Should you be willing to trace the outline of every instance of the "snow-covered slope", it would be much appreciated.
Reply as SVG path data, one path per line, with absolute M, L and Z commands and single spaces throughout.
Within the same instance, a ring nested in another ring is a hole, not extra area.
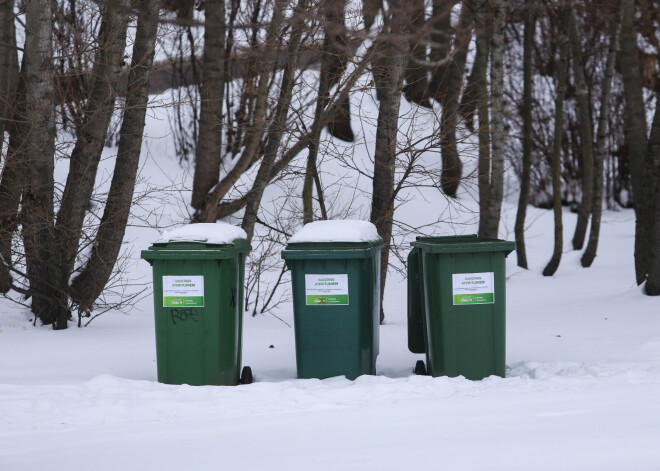
M 633 282 L 634 217 L 632 211 L 605 212 L 598 258 L 590 270 L 579 267 L 579 252 L 566 251 L 556 276 L 546 279 L 539 274 L 552 252 L 552 212 L 530 208 L 527 238 L 531 270 L 517 269 L 514 252 L 507 261 L 507 377 L 474 382 L 459 378 L 431 378 L 412 375 L 412 366 L 421 357 L 407 351 L 405 278 L 393 271 L 385 295 L 386 324 L 381 327 L 378 376 L 363 376 L 352 382 L 340 377 L 322 380 L 296 380 L 292 304 L 284 303 L 271 315 L 245 316 L 243 363 L 252 367 L 256 383 L 237 387 L 197 387 L 157 384 L 152 297 L 143 298 L 128 315 L 108 311 L 88 327 L 57 332 L 31 324 L 29 312 L 4 302 L 0 306 L 0 470 L 205 470 L 209 469 L 286 470 L 442 470 L 660 470 L 660 300 L 643 296 Z M 187 195 L 176 188 L 188 178 L 176 166 L 160 124 L 150 122 L 143 172 L 153 185 L 173 184 L 168 207 L 141 205 L 146 213 L 157 207 L 161 225 L 183 222 Z M 426 229 L 445 234 L 474 232 L 474 202 L 466 191 L 456 205 L 449 205 L 435 188 L 410 192 L 409 202 L 399 208 L 400 218 L 415 224 L 444 219 Z M 131 227 L 127 246 L 132 249 L 131 279 L 136 283 L 150 283 L 150 266 L 138 258 L 139 251 L 160 237 L 159 230 L 147 227 Z M 501 236 L 511 240 L 515 208 L 505 204 Z M 564 213 L 567 241 L 575 224 L 574 214 Z M 272 188 L 268 201 L 276 201 L 278 190 Z

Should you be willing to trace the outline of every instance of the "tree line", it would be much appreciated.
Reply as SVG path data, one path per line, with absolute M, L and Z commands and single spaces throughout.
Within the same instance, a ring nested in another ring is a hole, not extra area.
M 361 113 L 355 94 L 373 92 L 377 114 L 370 169 L 356 168 L 348 156 L 336 156 L 369 180 L 370 218 L 386 244 L 381 256 L 381 298 L 392 256 L 399 257 L 393 236 L 397 226 L 396 209 L 407 187 L 434 185 L 449 198 L 456 198 L 465 182 L 463 153 L 472 146 L 477 157 L 479 236 L 497 239 L 504 191 L 505 166 L 511 166 L 521 186 L 515 228 L 518 264 L 527 268 L 524 227 L 528 204 L 554 209 L 556 246 L 543 275 L 555 274 L 564 251 L 562 209 L 568 205 L 579 214 L 571 248 L 584 251 L 582 265 L 588 268 L 596 258 L 603 207 L 633 207 L 636 215 L 635 266 L 637 281 L 648 295 L 660 295 L 660 108 L 656 106 L 658 90 L 658 3 L 652 0 L 605 0 L 600 2 L 472 0 L 363 0 L 361 5 L 340 0 L 113 0 L 0 0 L 0 141 L 3 161 L 0 182 L 0 292 L 21 294 L 42 323 L 65 329 L 73 313 L 88 317 L 114 278 L 134 195 L 149 94 L 170 89 L 173 139 L 180 160 L 188 160 L 194 172 L 191 191 L 191 222 L 211 222 L 230 217 L 239 219 L 249 238 L 261 237 L 259 245 L 275 250 L 269 240 L 288 235 L 292 224 L 337 216 L 319 168 L 329 142 L 354 142 Z M 291 189 L 298 209 L 286 223 L 278 216 L 267 222 L 263 200 L 267 188 L 292 176 L 301 184 Z M 99 200 L 94 191 L 103 148 L 114 135 L 118 143 L 110 190 Z M 273 287 L 261 290 L 259 270 L 275 269 L 266 250 L 252 262 L 259 266 L 247 292 L 263 292 L 262 312 L 273 301 Z M 426 117 L 426 124 L 408 133 L 402 132 L 402 104 L 404 100 Z M 68 177 L 62 185 L 54 180 L 55 159 L 69 159 Z M 424 165 L 430 154 L 440 158 L 437 173 Z M 70 146 L 61 146 L 61 135 L 70 136 Z M 283 267 L 274 288 L 282 281 Z

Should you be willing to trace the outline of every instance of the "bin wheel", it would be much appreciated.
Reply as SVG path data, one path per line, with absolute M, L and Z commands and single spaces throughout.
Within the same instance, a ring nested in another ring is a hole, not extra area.
M 427 375 L 427 372 L 425 364 L 423 360 L 418 360 L 415 365 L 414 372 L 417 375 Z
M 252 384 L 253 380 L 252 370 L 249 366 L 245 366 L 242 370 L 240 378 L 240 384 Z

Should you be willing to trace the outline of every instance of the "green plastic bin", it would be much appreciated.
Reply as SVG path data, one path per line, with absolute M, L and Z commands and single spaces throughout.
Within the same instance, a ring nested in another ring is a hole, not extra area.
M 409 350 L 414 353 L 426 353 L 426 366 L 418 364 L 414 370 L 419 373 L 426 372 L 433 376 L 463 376 L 474 381 L 493 375 L 505 377 L 505 324 L 506 312 L 505 259 L 515 248 L 514 242 L 472 236 L 420 237 L 411 244 L 413 248 L 408 257 L 408 342 Z
M 174 241 L 155 243 L 147 250 L 141 251 L 141 257 L 153 266 L 154 304 L 158 382 L 170 384 L 209 385 L 235 385 L 240 382 L 249 383 L 253 377 L 248 366 L 241 372 L 243 293 L 245 256 L 252 249 L 247 239 L 236 239 L 229 243 L 218 244 L 203 242 Z
M 325 378 L 344 375 L 349 379 L 354 379 L 361 375 L 376 373 L 376 361 L 379 347 L 380 253 L 383 243 L 381 238 L 368 242 L 290 243 L 281 254 L 291 272 L 293 297 L 297 374 L 299 378 Z

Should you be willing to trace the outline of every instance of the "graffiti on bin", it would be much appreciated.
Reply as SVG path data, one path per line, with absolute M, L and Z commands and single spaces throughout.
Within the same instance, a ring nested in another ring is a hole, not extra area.
M 198 324 L 200 315 L 199 311 L 195 308 L 191 308 L 179 309 L 173 308 L 169 310 L 172 321 L 172 325 L 176 325 L 177 321 L 182 322 L 192 321 Z

